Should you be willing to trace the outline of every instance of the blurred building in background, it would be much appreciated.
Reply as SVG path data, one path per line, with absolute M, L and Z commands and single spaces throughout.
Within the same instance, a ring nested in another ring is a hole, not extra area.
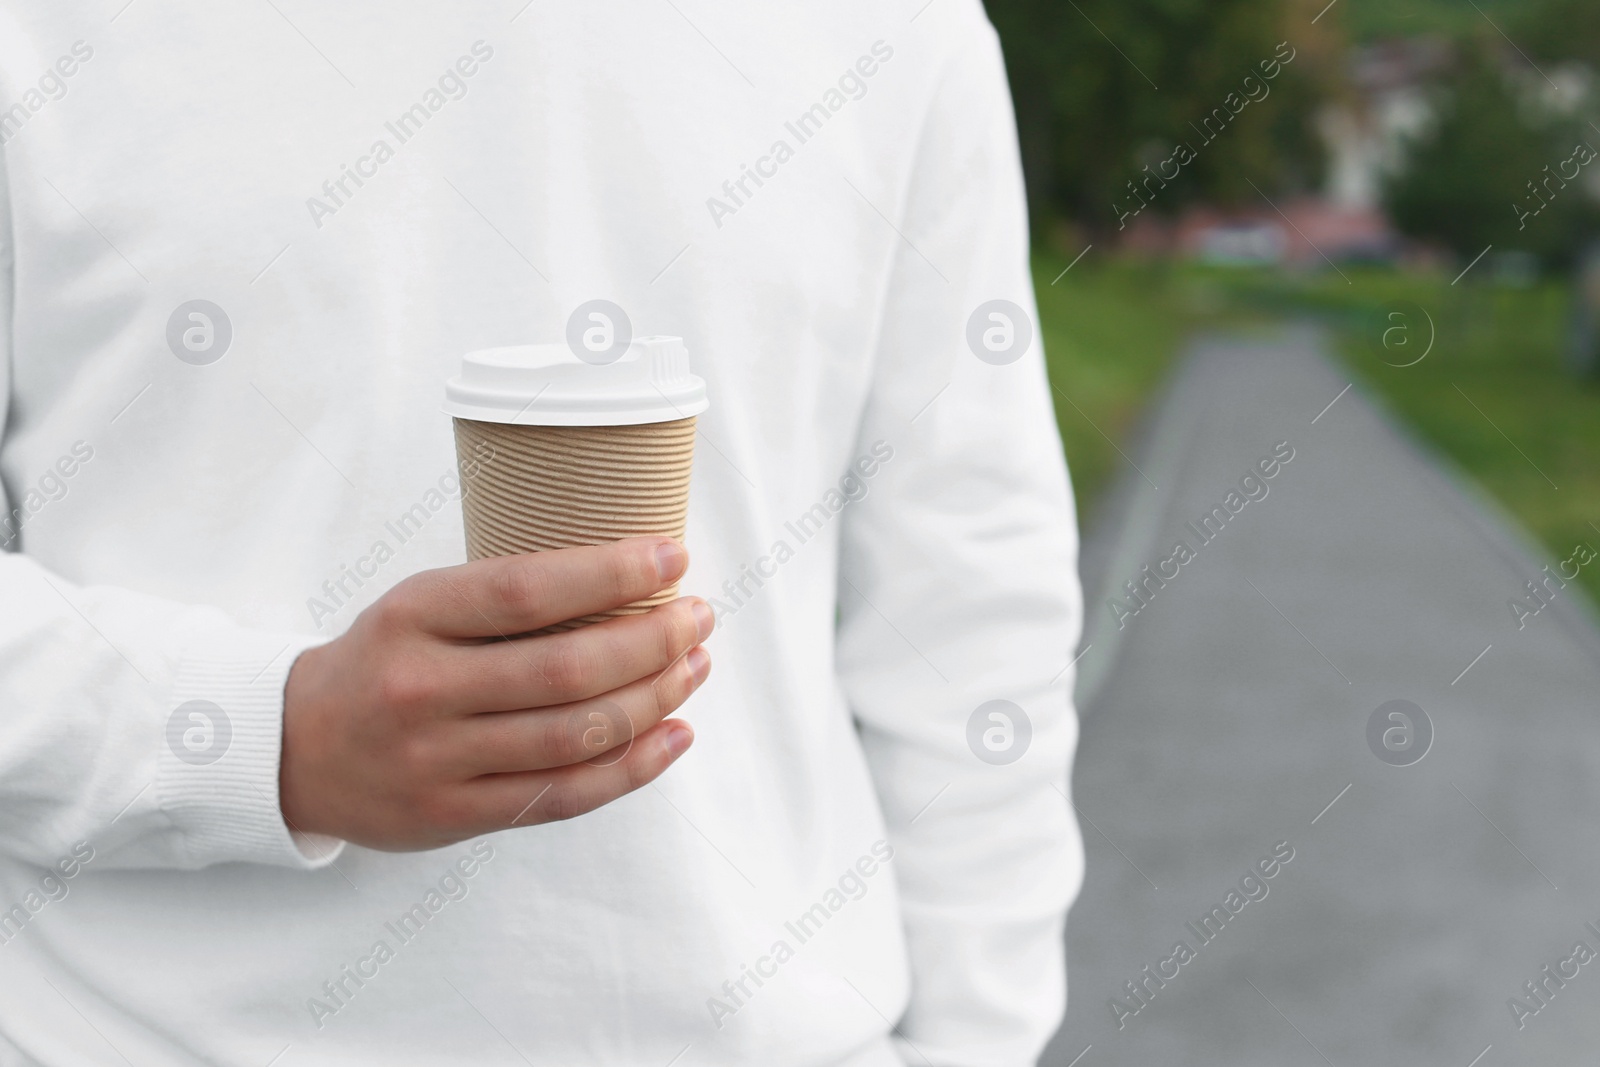
M 1137 255 L 1177 256 L 1217 265 L 1317 267 L 1329 261 L 1352 262 L 1388 262 L 1400 255 L 1401 241 L 1379 206 L 1344 206 L 1330 197 L 1303 196 L 1273 204 L 1224 208 L 1206 204 L 1190 206 L 1173 221 L 1154 217 L 1139 220 L 1121 237 L 1122 250 Z
M 1326 104 L 1316 118 L 1318 129 L 1329 148 L 1326 188 L 1329 199 L 1342 208 L 1381 211 L 1386 177 L 1403 169 L 1407 143 L 1423 134 L 1436 113 L 1428 86 L 1448 67 L 1452 53 L 1445 38 L 1430 35 L 1381 41 L 1353 49 L 1348 63 L 1350 94 Z
M 1467 5 L 1420 0 L 1401 9 L 1372 0 L 1224 0 L 1197 7 L 1176 0 L 1094 1 L 1062 6 L 1050 0 L 991 0 L 990 11 L 1005 42 L 1035 222 L 1047 239 L 1062 226 L 1133 254 L 1185 257 L 1215 263 L 1310 265 L 1326 261 L 1438 266 L 1451 257 L 1463 266 L 1491 247 L 1501 276 L 1571 271 L 1600 228 L 1600 98 L 1600 5 L 1590 0 L 1489 0 Z

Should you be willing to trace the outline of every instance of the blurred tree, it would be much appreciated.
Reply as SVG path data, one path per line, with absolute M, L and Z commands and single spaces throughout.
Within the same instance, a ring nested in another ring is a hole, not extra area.
M 1017 110 L 1024 162 L 1036 225 L 1064 216 L 1097 231 L 1118 226 L 1118 205 L 1132 202 L 1126 184 L 1171 155 L 1181 141 L 1193 147 L 1196 157 L 1156 198 L 1156 210 L 1170 212 L 1197 198 L 1225 201 L 1256 196 L 1251 181 L 1266 191 L 1311 184 L 1321 176 L 1321 144 L 1307 119 L 1338 61 L 1333 18 L 1314 25 L 1315 0 L 989 0 L 988 13 L 1002 36 Z M 1267 87 L 1269 95 L 1247 105 L 1219 136 L 1208 142 L 1195 129 L 1233 94 L 1243 98 L 1245 77 L 1261 78 L 1261 66 L 1287 54 L 1295 57 Z
M 1463 44 L 1457 63 L 1435 94 L 1436 118 L 1429 131 L 1411 145 L 1404 170 L 1389 182 L 1386 199 L 1396 225 L 1405 233 L 1444 244 L 1460 256 L 1474 257 L 1491 243 L 1498 249 L 1534 252 L 1548 262 L 1566 263 L 1594 232 L 1595 206 L 1583 185 L 1600 165 L 1593 148 L 1577 151 L 1579 145 L 1600 147 L 1600 139 L 1580 121 L 1542 112 L 1529 91 L 1507 75 L 1513 60 L 1493 41 L 1483 38 Z
M 1592 0 L 1530 0 L 1520 7 L 1507 32 L 1536 60 L 1586 62 L 1591 68 L 1600 67 L 1600 4 Z
M 1513 27 L 1521 13 L 1536 5 L 1541 0 L 1474 0 L 1470 4 L 1460 0 L 1407 0 L 1403 4 L 1390 0 L 1341 0 L 1339 7 L 1346 27 L 1355 41 L 1365 43 L 1392 38 L 1439 34 L 1452 38 L 1467 36 L 1484 27 L 1486 17 L 1515 34 Z

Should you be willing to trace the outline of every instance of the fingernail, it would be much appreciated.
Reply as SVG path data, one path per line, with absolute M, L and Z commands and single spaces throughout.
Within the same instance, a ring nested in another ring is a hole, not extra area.
M 686 659 L 695 687 L 701 686 L 709 673 L 711 663 L 709 655 L 702 647 L 697 647 L 690 650 L 686 655 Z
M 670 730 L 665 740 L 666 749 L 670 756 L 675 759 L 680 756 L 689 748 L 693 738 L 693 731 L 685 725 L 680 725 Z
M 657 547 L 655 555 L 659 579 L 663 583 L 668 583 L 680 577 L 686 568 L 688 556 L 686 550 L 676 542 L 669 541 L 661 544 Z
M 691 607 L 697 626 L 698 641 L 704 641 L 710 636 L 715 627 L 715 616 L 712 608 L 704 600 L 694 600 Z

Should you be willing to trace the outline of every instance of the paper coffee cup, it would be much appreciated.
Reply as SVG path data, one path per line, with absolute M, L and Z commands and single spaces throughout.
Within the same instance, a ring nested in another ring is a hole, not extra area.
M 579 358 L 564 344 L 495 348 L 466 354 L 459 374 L 447 383 L 444 411 L 453 417 L 461 484 L 467 555 L 471 559 L 599 544 L 639 535 L 684 537 L 697 415 L 708 407 L 704 381 L 690 372 L 688 355 L 680 338 L 648 337 L 633 340 L 616 359 L 602 363 Z M 676 584 L 643 601 L 551 626 L 542 632 L 557 632 L 622 615 L 640 613 L 677 595 Z

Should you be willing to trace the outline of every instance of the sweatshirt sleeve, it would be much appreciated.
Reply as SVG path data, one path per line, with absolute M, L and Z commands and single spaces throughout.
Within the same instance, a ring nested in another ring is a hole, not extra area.
M 227 861 L 247 861 L 310 869 L 332 863 L 342 843 L 292 831 L 279 812 L 278 783 L 284 684 L 296 656 L 322 639 L 245 629 L 214 608 L 174 603 L 128 589 L 75 583 L 44 568 L 26 553 L 28 515 L 43 502 L 15 489 L 16 478 L 0 476 L 0 851 L 43 867 L 91 854 L 96 867 L 200 867 Z M 15 257 L 5 151 L 0 147 L 0 474 L 12 474 L 4 461 L 10 386 Z
M 859 449 L 883 459 L 864 500 L 847 511 L 842 543 L 838 653 L 842 682 L 856 716 L 893 845 L 912 970 L 912 998 L 896 1032 L 907 1064 L 1031 1066 L 1058 1025 L 1065 1007 L 1064 916 L 1082 878 L 1082 845 L 1066 796 L 1078 725 L 1071 703 L 1071 662 L 1081 623 L 1075 516 L 1044 368 L 1028 261 L 1026 213 L 1015 127 L 997 38 L 975 2 L 972 31 L 948 62 L 923 127 L 915 167 L 895 222 L 897 247 Z

